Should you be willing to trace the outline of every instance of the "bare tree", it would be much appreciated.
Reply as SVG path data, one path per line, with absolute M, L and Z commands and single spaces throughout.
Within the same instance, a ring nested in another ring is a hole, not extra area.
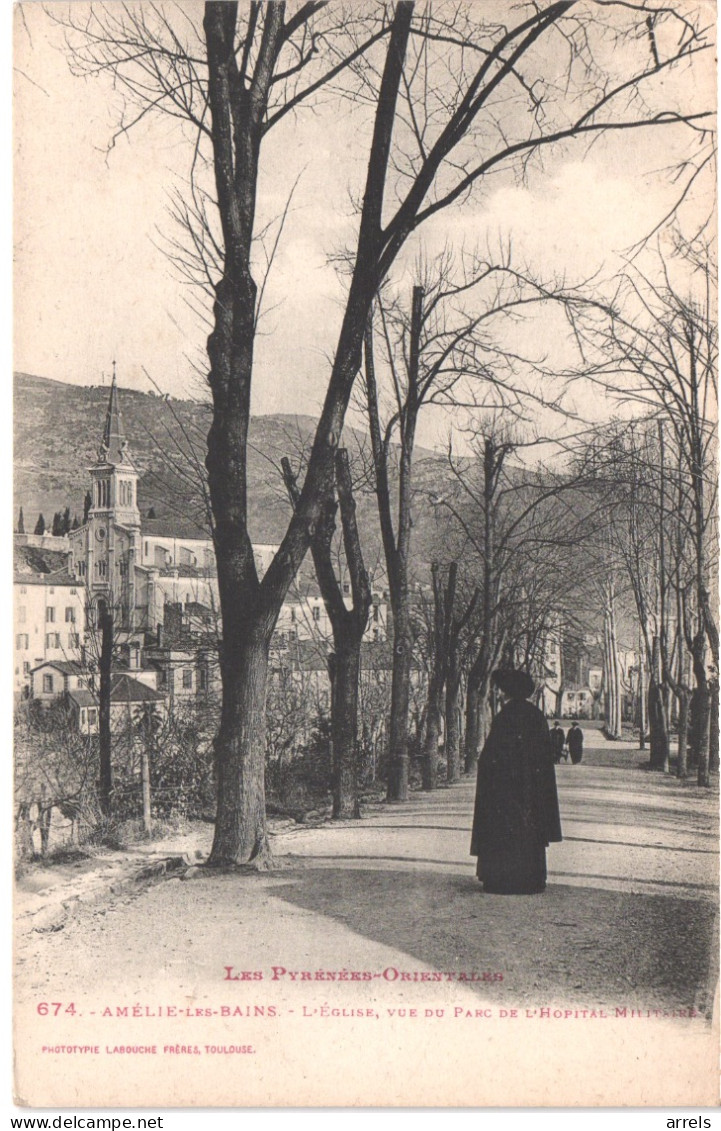
M 513 269 L 508 251 L 496 264 L 477 255 L 465 256 L 459 269 L 447 250 L 422 269 L 424 283 L 413 288 L 410 312 L 382 291 L 376 301 L 376 318 L 383 347 L 381 366 L 374 345 L 373 319 L 369 323 L 365 338 L 365 380 L 377 499 L 393 616 L 394 648 L 393 689 L 390 726 L 391 742 L 391 770 L 388 786 L 389 799 L 404 800 L 408 790 L 407 723 L 412 640 L 409 574 L 413 521 L 415 443 L 420 414 L 425 407 L 498 411 L 502 405 L 507 415 L 518 418 L 532 406 L 559 410 L 559 398 L 534 392 L 519 379 L 519 367 L 541 370 L 540 364 L 515 352 L 508 342 L 499 340 L 499 328 L 535 306 L 566 299 L 563 288 L 536 282 Z M 430 674 L 433 703 L 441 694 L 445 677 L 442 668 Z M 427 789 L 435 778 L 429 744 L 426 761 Z M 430 702 L 428 723 L 434 731 L 439 707 Z M 381 393 L 385 389 L 388 406 L 384 415 L 381 409 Z M 444 661 L 445 651 L 432 649 L 432 655 Z M 381 367 L 387 372 L 385 382 L 378 380 Z M 393 471 L 398 483 L 393 491 Z M 428 729 L 428 744 L 434 740 Z
M 338 503 L 331 497 L 327 500 L 311 543 L 311 550 L 317 578 L 332 627 L 334 652 L 328 656 L 331 694 L 333 818 L 360 817 L 357 758 L 358 734 L 358 703 L 362 644 L 372 602 L 371 586 L 364 564 L 356 518 L 351 475 L 347 451 L 340 448 L 336 453 L 336 491 Z M 350 579 L 352 606 L 347 608 L 341 583 L 336 575 L 332 554 L 336 509 L 340 507 L 345 558 Z M 299 493 L 289 460 L 285 457 L 282 462 L 285 482 L 292 501 L 297 502 Z

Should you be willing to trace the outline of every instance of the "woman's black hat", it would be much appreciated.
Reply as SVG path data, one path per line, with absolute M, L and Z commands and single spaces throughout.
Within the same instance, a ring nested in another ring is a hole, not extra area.
M 526 672 L 514 669 L 498 669 L 493 674 L 492 679 L 501 692 L 513 699 L 529 699 L 533 694 L 536 687 L 533 678 Z

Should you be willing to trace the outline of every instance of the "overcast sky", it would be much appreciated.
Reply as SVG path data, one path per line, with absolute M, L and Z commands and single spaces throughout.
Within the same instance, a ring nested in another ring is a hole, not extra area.
M 16 18 L 15 175 L 15 369 L 80 384 L 99 384 L 116 359 L 120 384 L 145 389 L 152 387 L 144 369 L 162 390 L 181 397 L 200 393 L 189 360 L 202 357 L 204 331 L 185 303 L 187 295 L 162 252 L 163 234 L 168 232 L 167 192 L 187 164 L 187 144 L 172 124 L 155 118 L 106 153 L 114 119 L 108 82 L 74 79 L 60 46 L 60 36 L 39 4 L 24 4 L 24 20 Z M 327 258 L 353 237 L 352 196 L 362 184 L 364 153 L 356 120 L 306 116 L 271 134 L 265 145 L 261 197 L 269 215 L 280 207 L 293 180 L 301 174 L 268 294 L 269 312 L 257 347 L 253 399 L 254 412 L 317 412 L 340 319 L 342 289 Z M 646 130 L 599 142 L 586 157 L 578 145 L 550 157 L 524 188 L 500 180 L 464 208 L 445 212 L 424 237 L 431 245 L 492 242 L 511 237 L 520 266 L 527 262 L 544 275 L 564 270 L 571 280 L 619 267 L 619 255 L 659 220 L 677 192 L 665 169 L 679 156 L 679 132 Z M 418 247 L 409 247 L 408 263 Z

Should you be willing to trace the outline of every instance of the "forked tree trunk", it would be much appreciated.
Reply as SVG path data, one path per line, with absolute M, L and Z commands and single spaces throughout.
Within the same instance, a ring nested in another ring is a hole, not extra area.
M 331 490 L 326 500 L 314 533 L 311 549 L 318 583 L 332 627 L 335 653 L 327 660 L 331 682 L 331 715 L 332 749 L 331 773 L 334 819 L 360 817 L 358 793 L 358 708 L 362 642 L 372 603 L 372 592 L 362 553 L 348 455 L 346 449 L 338 449 L 335 458 L 335 486 L 341 513 L 344 552 L 351 580 L 352 608 L 347 608 L 333 562 L 332 549 L 335 527 L 336 504 Z M 289 460 L 285 456 L 281 462 L 285 483 L 293 505 L 297 505 L 300 496 Z

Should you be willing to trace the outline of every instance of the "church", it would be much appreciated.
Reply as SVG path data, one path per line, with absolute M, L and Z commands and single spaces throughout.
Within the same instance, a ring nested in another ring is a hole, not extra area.
M 47 700 L 50 690 L 70 692 L 69 666 L 91 671 L 97 649 L 99 615 L 104 609 L 113 614 L 115 665 L 172 702 L 209 694 L 217 684 L 217 643 L 220 634 L 219 599 L 213 539 L 179 536 L 167 522 L 142 517 L 138 502 L 138 485 L 141 475 L 124 430 L 115 366 L 97 459 L 89 470 L 91 485 L 84 524 L 63 536 L 16 535 L 15 559 L 16 619 L 16 694 Z M 274 650 L 284 653 L 297 642 L 315 643 L 323 653 L 318 665 L 323 671 L 331 627 L 311 566 L 303 569 L 280 612 Z M 376 594 L 366 637 L 368 643 L 386 640 L 387 631 L 387 596 Z M 254 543 L 256 566 L 262 578 L 278 547 Z M 68 619 L 68 634 L 57 631 L 55 617 Z

